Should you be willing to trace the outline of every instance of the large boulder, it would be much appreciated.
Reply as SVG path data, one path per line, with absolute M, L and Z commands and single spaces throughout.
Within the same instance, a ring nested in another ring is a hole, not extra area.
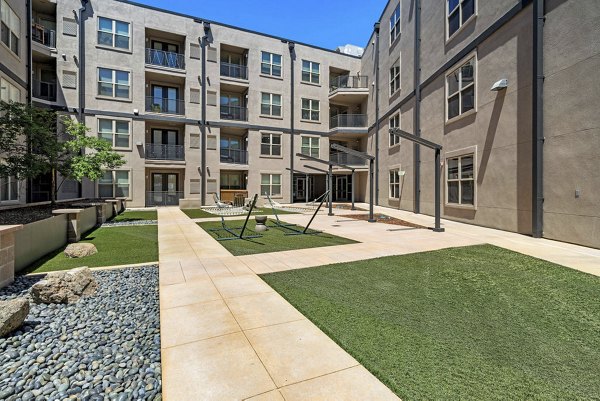
M 48 304 L 55 303 L 60 303 L 65 304 L 77 302 L 81 297 L 93 295 L 97 287 L 97 283 L 88 267 L 83 267 L 64 272 L 60 272 L 50 273 L 42 280 L 33 285 L 30 291 L 33 301 L 37 303 L 44 303 Z
M 73 243 L 68 245 L 64 251 L 65 255 L 70 258 L 81 258 L 95 254 L 98 252 L 94 244 L 88 243 Z
M 17 298 L 6 301 L 0 301 L 0 337 L 3 337 L 20 327 L 29 313 L 30 307 L 28 299 L 24 298 Z

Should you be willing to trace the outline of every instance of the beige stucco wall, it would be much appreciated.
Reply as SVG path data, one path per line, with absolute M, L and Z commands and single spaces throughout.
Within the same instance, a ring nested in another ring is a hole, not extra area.
M 15 272 L 18 272 L 45 255 L 50 253 L 63 246 L 67 243 L 67 215 L 59 215 L 40 221 L 24 225 L 22 230 L 15 232 Z

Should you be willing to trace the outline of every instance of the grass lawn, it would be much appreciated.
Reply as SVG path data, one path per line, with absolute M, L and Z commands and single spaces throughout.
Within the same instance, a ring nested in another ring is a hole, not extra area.
M 145 220 L 157 220 L 157 213 L 154 209 L 150 211 L 126 211 L 118 215 L 110 221 L 119 222 L 125 222 Z
M 244 240 L 225 241 L 219 242 L 235 256 L 299 249 L 312 248 L 356 243 L 356 241 L 324 233 L 315 235 L 302 235 L 286 236 L 285 233 L 290 231 L 272 227 L 272 223 L 268 221 L 269 231 L 262 233 L 264 237 Z M 205 230 L 222 227 L 220 222 L 204 222 L 197 224 Z M 227 227 L 243 227 L 244 220 L 226 221 Z M 231 235 L 225 232 L 209 232 L 214 238 L 223 237 L 231 237 Z M 247 227 L 254 231 L 256 223 L 254 220 L 250 220 Z M 249 231 L 246 235 L 252 235 Z
M 214 218 L 219 216 L 208 212 L 201 209 L 182 209 L 182 212 L 192 219 L 207 218 Z M 273 213 L 272 208 L 254 208 L 252 215 L 272 215 Z M 279 210 L 276 212 L 280 215 L 291 214 L 297 214 L 296 212 L 292 212 Z
M 148 225 L 144 226 L 127 226 L 121 227 L 99 228 L 90 231 L 82 238 L 81 242 L 92 242 L 98 250 L 98 254 L 79 259 L 69 259 L 63 253 L 63 248 L 41 259 L 28 268 L 26 272 L 45 272 L 69 269 L 84 266 L 92 267 L 107 266 L 153 262 L 158 260 L 158 252 L 157 225 Z
M 549 400 L 600 399 L 600 278 L 490 245 L 482 245 L 268 274 L 260 276 L 386 384 L 403 400 Z

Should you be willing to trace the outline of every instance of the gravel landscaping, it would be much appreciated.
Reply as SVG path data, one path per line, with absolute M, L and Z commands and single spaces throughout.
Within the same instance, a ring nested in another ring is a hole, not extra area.
M 151 225 L 155 225 L 157 224 L 157 220 L 137 220 L 133 221 L 108 221 L 102 224 L 101 227 L 111 227 L 130 226 Z
M 31 311 L 23 326 L 5 338 L 0 338 L 0 399 L 8 401 L 42 400 L 46 401 L 72 399 L 93 401 L 98 400 L 161 400 L 161 373 L 158 288 L 158 266 L 153 266 L 106 271 L 97 271 L 93 273 L 99 285 L 96 294 L 73 304 L 31 304 Z M 25 295 L 38 278 L 21 276 L 10 286 L 0 290 L 0 300 L 6 300 Z

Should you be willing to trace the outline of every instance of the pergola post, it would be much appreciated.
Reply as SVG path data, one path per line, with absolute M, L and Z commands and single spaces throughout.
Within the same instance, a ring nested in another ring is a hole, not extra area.
M 356 210 L 355 207 L 355 190 L 356 186 L 355 179 L 355 171 L 353 168 L 352 173 L 352 187 L 351 198 L 352 196 L 351 202 L 352 200 L 351 210 Z
M 334 216 L 332 209 L 332 201 L 333 195 L 332 197 L 333 187 L 333 165 L 329 164 L 328 176 L 329 186 L 329 196 L 328 194 L 329 200 L 329 211 L 328 215 L 330 216 Z

